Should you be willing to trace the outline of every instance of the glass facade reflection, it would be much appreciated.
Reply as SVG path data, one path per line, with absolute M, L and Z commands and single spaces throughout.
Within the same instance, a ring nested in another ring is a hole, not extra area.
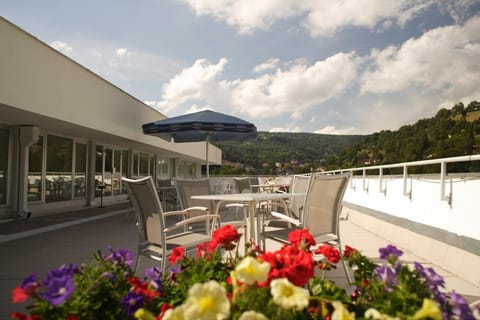
M 63 201 L 72 199 L 72 179 L 73 141 L 74 140 L 52 135 L 48 135 L 47 140 L 46 174 L 45 179 L 45 202 Z
M 40 136 L 36 143 L 32 144 L 29 149 L 29 159 L 28 182 L 28 200 L 33 202 L 42 200 L 43 192 L 43 180 L 42 176 L 43 166 L 44 161 L 43 160 L 44 140 L 42 136 Z

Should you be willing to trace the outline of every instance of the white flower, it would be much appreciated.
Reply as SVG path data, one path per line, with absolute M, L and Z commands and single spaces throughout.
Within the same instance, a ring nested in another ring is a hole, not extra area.
M 185 306 L 181 305 L 175 308 L 167 310 L 162 318 L 162 320 L 183 320 L 187 319 L 184 315 L 184 307 Z
M 193 285 L 188 292 L 188 296 L 184 304 L 184 310 L 183 315 L 185 319 L 212 320 L 218 320 L 227 318 L 230 313 L 230 303 L 227 297 L 225 288 L 215 281 L 212 280 L 203 284 L 198 283 Z
M 243 313 L 242 314 L 238 319 L 239 320 L 268 320 L 268 318 L 261 313 L 256 313 L 258 312 L 254 311 L 250 310 L 252 311 L 247 311 Z
M 270 270 L 270 264 L 266 262 L 261 263 L 256 259 L 250 256 L 246 256 L 236 267 L 235 270 L 237 279 L 242 282 L 248 285 L 254 284 L 256 282 L 265 282 L 268 278 L 268 274 Z
M 382 314 L 377 310 L 373 308 L 368 308 L 370 309 L 366 310 L 365 315 L 364 315 L 366 319 L 388 320 L 399 320 L 399 318 L 395 317 L 391 317 L 387 315 L 383 314 Z
M 334 308 L 335 309 L 333 313 L 332 312 L 331 320 L 355 320 L 355 313 L 350 313 L 346 307 L 340 302 L 336 301 L 333 301 L 332 304 Z
M 294 285 L 285 278 L 276 279 L 271 282 L 271 292 L 274 302 L 282 307 L 286 309 L 296 308 L 297 310 L 301 310 L 308 306 L 309 300 L 309 294 L 308 290 L 298 287 Z

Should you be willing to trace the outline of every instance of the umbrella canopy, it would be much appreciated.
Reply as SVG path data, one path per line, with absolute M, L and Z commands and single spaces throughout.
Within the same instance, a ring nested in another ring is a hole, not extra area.
M 257 130 L 254 124 L 241 119 L 221 113 L 208 110 L 188 114 L 148 123 L 143 124 L 142 127 L 144 134 L 157 136 L 168 141 L 172 139 L 176 142 L 193 142 L 206 141 L 206 152 L 207 176 L 209 176 L 208 145 L 208 141 L 224 141 L 237 140 L 239 141 L 252 139 L 256 139 L 257 135 Z

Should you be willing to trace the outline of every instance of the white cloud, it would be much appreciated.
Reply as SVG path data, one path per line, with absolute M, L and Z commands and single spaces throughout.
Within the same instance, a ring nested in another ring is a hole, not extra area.
M 370 0 L 366 1 L 354 0 L 346 0 L 344 1 L 314 1 L 305 20 L 304 19 L 303 25 L 310 33 L 312 37 L 323 36 L 330 36 L 340 29 L 349 26 L 364 27 L 372 29 L 379 23 L 387 19 L 392 19 L 401 12 L 402 4 L 405 1 L 393 0 Z
M 118 56 L 127 56 L 132 54 L 125 48 L 119 48 L 115 50 L 115 54 Z
M 300 129 L 300 127 L 296 126 L 294 127 L 278 127 L 272 128 L 268 131 L 271 132 L 285 132 L 289 133 L 294 132 L 301 132 Z
M 278 69 L 275 73 L 265 74 L 255 78 L 229 81 L 219 79 L 227 61 L 224 57 L 216 64 L 212 64 L 204 59 L 197 60 L 190 68 L 185 69 L 176 76 L 167 84 L 163 88 L 161 108 L 164 112 L 168 112 L 191 100 L 198 100 L 211 105 L 228 106 L 233 110 L 246 114 L 253 118 L 258 117 L 269 117 L 284 114 L 292 114 L 294 118 L 300 116 L 301 112 L 343 93 L 357 75 L 357 66 L 359 62 L 354 52 L 350 53 L 340 53 L 310 65 L 301 64 L 293 65 L 287 70 Z
M 480 16 L 471 19 L 463 26 L 451 26 L 433 29 L 425 33 L 417 39 L 410 39 L 398 47 L 392 46 L 382 50 L 373 50 L 370 56 L 372 64 L 368 70 L 363 74 L 361 82 L 361 93 L 369 93 L 380 94 L 412 90 L 421 95 L 434 94 L 452 101 L 458 101 L 468 96 L 477 96 L 480 92 L 478 85 L 480 81 L 480 64 L 478 63 L 480 55 Z
M 307 0 L 300 1 L 296 0 L 269 0 L 255 1 L 233 0 L 228 1 L 214 0 L 178 0 L 188 4 L 198 16 L 211 16 L 229 25 L 237 27 L 240 33 L 251 32 L 256 29 L 269 29 L 276 21 L 294 18 L 300 18 L 300 24 L 309 32 L 312 37 L 331 36 L 338 31 L 350 26 L 373 29 L 378 28 L 388 28 L 395 23 L 401 26 L 431 7 L 438 8 L 446 14 L 450 15 L 455 21 L 460 21 L 469 7 L 478 2 L 478 0 L 355 0 L 329 1 Z
M 189 5 L 195 12 L 198 16 L 207 15 L 212 16 L 232 26 L 236 26 L 242 34 L 250 32 L 254 29 L 268 29 L 275 21 L 299 15 L 305 10 L 301 7 L 304 5 L 302 1 L 282 0 L 269 0 L 255 1 L 233 0 L 226 1 L 218 0 L 181 0 Z
M 73 49 L 71 46 L 64 42 L 57 40 L 50 43 L 51 48 L 52 47 L 58 51 L 59 51 L 67 55 L 69 55 L 72 53 Z
M 356 134 L 357 131 L 358 133 L 358 129 L 354 127 L 344 128 L 340 129 L 333 125 L 328 125 L 330 126 L 325 126 L 324 128 L 314 131 L 314 133 L 321 134 L 341 135 L 347 135 Z
M 210 100 L 214 98 L 219 86 L 218 79 L 228 61 L 226 58 L 222 58 L 217 64 L 211 64 L 205 59 L 199 59 L 189 68 L 185 69 L 163 86 L 162 101 L 159 107 L 166 112 L 169 112 L 188 100 L 199 99 Z
M 270 58 L 265 62 L 259 65 L 255 66 L 253 70 L 255 73 L 259 73 L 264 71 L 271 70 L 276 68 L 279 62 L 279 59 L 277 58 Z

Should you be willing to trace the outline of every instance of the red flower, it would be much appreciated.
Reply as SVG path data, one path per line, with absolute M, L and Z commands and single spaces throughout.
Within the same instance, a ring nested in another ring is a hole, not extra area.
M 348 258 L 357 253 L 358 253 L 358 250 L 347 245 L 345 245 L 345 249 L 343 255 L 346 258 Z
M 197 245 L 196 248 L 196 257 L 199 258 L 205 257 L 208 260 L 213 252 L 213 250 L 210 245 L 210 242 L 204 242 L 202 243 Z
M 155 290 L 151 290 L 149 287 L 149 283 L 147 282 L 142 281 L 137 277 L 132 277 L 128 279 L 128 282 L 133 286 L 132 290 L 133 290 L 138 294 L 142 295 L 143 296 L 148 300 L 152 300 L 156 298 L 161 295 L 160 292 L 159 292 Z
M 163 303 L 160 308 L 160 312 L 158 316 L 155 319 L 161 320 L 165 314 L 167 310 L 171 309 L 174 307 L 171 304 L 167 303 Z
M 20 287 L 16 287 L 12 292 L 12 302 L 15 303 L 20 303 L 25 302 L 28 298 L 29 296 L 25 289 L 19 286 Z
M 318 248 L 315 252 L 315 254 L 322 254 L 329 262 L 334 263 L 338 263 L 340 260 L 340 255 L 339 250 L 334 247 L 330 246 L 326 244 L 324 244 Z
M 210 249 L 214 250 L 219 246 L 227 250 L 233 250 L 236 245 L 234 244 L 239 242 L 241 236 L 236 229 L 236 228 L 231 225 L 226 225 L 216 230 L 212 234 L 212 240 L 210 243 Z
M 39 320 L 41 319 L 39 315 L 34 315 L 30 316 L 23 314 L 19 312 L 12 312 L 11 317 L 12 319 L 17 320 Z
M 173 248 L 172 253 L 168 259 L 171 264 L 174 265 L 180 260 L 183 259 L 185 252 L 184 248 L 180 246 L 178 247 Z
M 299 229 L 294 231 L 293 231 L 288 234 L 288 240 L 290 243 L 295 245 L 303 249 L 308 250 L 311 246 L 315 246 L 316 242 L 313 237 L 307 229 Z
M 298 286 L 304 286 L 314 274 L 314 261 L 311 253 L 300 249 L 294 245 L 288 245 L 275 252 L 267 252 L 260 256 L 261 260 L 270 264 L 271 267 L 268 278 L 267 283 L 276 278 L 287 278 L 289 281 Z M 265 283 L 260 285 L 266 285 Z

